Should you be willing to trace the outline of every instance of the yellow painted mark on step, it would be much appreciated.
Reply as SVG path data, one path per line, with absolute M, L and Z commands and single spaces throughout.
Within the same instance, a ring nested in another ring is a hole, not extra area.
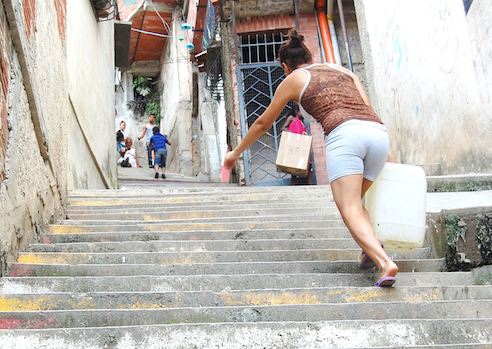
M 416 292 L 411 290 L 408 292 L 396 288 L 394 289 L 383 290 L 377 289 L 373 289 L 361 291 L 347 291 L 348 295 L 344 298 L 346 302 L 361 303 L 373 301 L 379 301 L 391 299 L 413 303 L 443 300 L 443 295 L 439 288 L 423 292 Z
M 166 215 L 166 219 L 171 220 L 184 220 L 188 219 L 205 218 L 216 218 L 220 216 L 216 213 L 214 212 L 202 211 L 198 212 L 187 212 L 167 213 Z
M 346 296 L 345 300 L 348 302 L 361 303 L 377 300 L 376 299 L 382 298 L 383 294 L 381 290 L 375 289 L 370 289 L 372 290 L 362 291 L 363 292 L 356 291 L 352 291 L 351 290 L 352 294 Z
M 75 226 L 55 225 L 49 227 L 49 229 L 50 233 L 55 234 L 63 234 L 82 233 L 88 231 L 86 230 L 88 229 L 76 226 Z
M 18 298 L 14 298 L 0 297 L 0 311 L 5 312 L 21 311 L 42 310 L 47 310 L 51 308 L 50 305 L 52 303 L 52 299 L 49 297 L 43 296 L 41 297 L 36 297 L 32 299 L 26 300 Z
M 312 293 L 308 292 L 297 293 L 287 292 L 277 293 L 273 292 L 247 293 L 243 295 L 237 295 L 226 292 L 221 292 L 220 295 L 224 305 L 239 305 L 243 304 L 254 305 L 274 305 L 297 304 L 319 304 L 320 302 L 318 296 Z
M 190 257 L 179 257 L 177 258 L 166 262 L 162 262 L 161 265 L 165 265 L 180 264 L 189 265 L 194 263 L 193 259 Z
M 67 255 L 54 255 L 24 254 L 26 255 L 21 255 L 17 258 L 19 263 L 34 264 L 70 264 L 67 260 Z
M 144 221 L 153 221 L 160 220 L 157 217 L 149 215 L 144 215 L 143 218 Z
M 434 289 L 427 291 L 424 293 L 416 293 L 418 294 L 410 293 L 405 295 L 402 300 L 408 302 L 414 303 L 423 302 L 437 301 L 444 300 L 443 294 L 441 290 L 439 289 Z

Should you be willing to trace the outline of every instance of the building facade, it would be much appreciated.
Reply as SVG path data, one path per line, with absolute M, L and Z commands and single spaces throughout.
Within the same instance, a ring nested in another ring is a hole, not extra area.
M 219 27 L 217 39 L 212 45 L 195 47 L 197 65 L 208 71 L 213 56 L 220 55 L 222 67 L 220 74 L 224 85 L 229 147 L 234 147 L 259 115 L 264 111 L 283 76 L 275 55 L 289 28 L 295 27 L 305 36 L 307 45 L 313 53 L 314 63 L 332 61 L 352 69 L 364 83 L 374 108 L 389 128 L 392 155 L 400 162 L 422 166 L 428 175 L 440 175 L 491 171 L 491 164 L 490 59 L 491 39 L 487 38 L 492 6 L 483 0 L 465 1 L 459 0 L 427 2 L 395 1 L 263 1 L 223 1 L 212 2 L 217 18 L 215 26 Z M 281 182 L 283 175 L 276 172 L 274 163 L 280 135 L 280 128 L 286 115 L 286 109 L 271 130 L 245 153 L 243 161 L 236 170 L 241 183 L 250 185 Z M 311 125 L 317 184 L 326 184 L 323 135 L 318 125 Z M 204 33 L 201 22 L 197 21 L 195 36 Z M 418 29 L 411 18 L 419 18 Z M 426 14 L 420 12 L 425 6 Z

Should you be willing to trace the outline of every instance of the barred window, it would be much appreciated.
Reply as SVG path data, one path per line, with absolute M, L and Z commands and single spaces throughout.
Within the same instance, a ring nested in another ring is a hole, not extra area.
M 241 63 L 246 64 L 259 63 L 276 62 L 277 60 L 279 48 L 287 39 L 286 33 L 281 32 L 263 32 L 261 33 L 256 33 L 242 34 L 240 37 L 240 42 L 239 47 Z

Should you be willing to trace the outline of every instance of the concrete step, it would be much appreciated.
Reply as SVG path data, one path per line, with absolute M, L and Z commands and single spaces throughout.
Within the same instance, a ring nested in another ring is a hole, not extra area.
M 273 274 L 278 273 L 282 274 L 303 273 L 359 273 L 359 261 L 293 261 L 271 262 L 239 262 L 217 263 L 173 264 L 166 265 L 146 264 L 46 264 L 11 263 L 10 276 L 76 276 L 129 275 L 183 275 L 206 274 Z M 443 264 L 443 259 L 423 259 L 421 260 L 395 260 L 401 272 L 418 272 L 441 271 Z
M 244 217 L 250 219 L 265 219 L 268 217 L 276 217 L 280 216 L 286 219 L 310 217 L 333 219 L 341 218 L 338 212 L 335 208 L 329 209 L 325 207 L 316 208 L 311 207 L 302 208 L 260 209 L 242 209 L 214 211 L 193 211 L 189 210 L 182 212 L 146 212 L 142 210 L 141 212 L 132 212 L 128 210 L 125 212 L 112 212 L 109 210 L 102 211 L 95 213 L 67 213 L 67 217 L 71 220 L 87 221 L 92 220 L 109 220 L 124 221 L 141 220 L 139 221 L 160 220 L 172 221 L 179 220 L 187 220 L 192 221 L 196 220 L 207 221 L 221 221 L 225 219 L 230 219 L 234 221 L 240 221 L 239 219 Z
M 243 230 L 247 231 L 251 230 L 268 229 L 289 229 L 292 231 L 305 228 L 341 228 L 345 226 L 341 220 L 327 220 L 303 221 L 289 221 L 282 220 L 278 221 L 251 222 L 225 223 L 172 223 L 154 222 L 118 224 L 114 224 L 114 222 L 91 222 L 95 224 L 80 225 L 75 220 L 70 223 L 54 225 L 50 225 L 49 232 L 62 234 L 67 233 L 98 232 L 121 231 L 148 231 L 152 232 L 165 231 L 201 231 L 206 230 L 213 231 L 236 230 Z
M 315 201 L 311 200 L 296 200 L 295 202 L 283 201 L 268 201 L 246 202 L 237 203 L 223 202 L 194 203 L 192 202 L 166 205 L 156 204 L 149 202 L 142 204 L 130 204 L 115 205 L 100 203 L 100 205 L 86 206 L 76 206 L 70 205 L 66 208 L 68 213 L 72 212 L 79 213 L 115 212 L 121 211 L 122 212 L 142 213 L 153 212 L 173 212 L 196 211 L 209 211 L 232 210 L 237 210 L 238 207 L 251 210 L 275 209 L 292 208 L 302 208 L 309 207 L 323 209 L 336 209 L 335 203 L 324 200 Z
M 289 194 L 260 193 L 258 194 L 245 194 L 211 195 L 191 196 L 187 195 L 179 196 L 159 196 L 155 195 L 147 197 L 107 197 L 69 198 L 68 203 L 71 207 L 80 206 L 78 207 L 96 206 L 145 205 L 171 205 L 180 204 L 207 205 L 220 203 L 239 205 L 243 203 L 260 203 L 270 202 L 272 203 L 282 201 L 286 202 L 305 201 L 311 200 L 312 202 L 323 203 L 328 203 L 333 202 L 331 195 L 320 193 L 308 193 L 303 195 Z
M 435 345 L 435 344 L 411 346 L 404 346 L 400 348 L 408 349 L 461 349 L 465 348 L 470 349 L 492 349 L 492 343 L 462 343 L 460 344 L 443 344 Z M 391 349 L 395 347 L 383 346 L 380 347 L 371 347 L 371 349 Z M 353 347 L 349 349 L 354 349 Z
M 444 345 L 463 348 L 473 346 L 478 348 L 492 342 L 492 319 L 436 319 L 432 320 L 416 319 L 403 320 L 363 320 L 341 321 L 298 322 L 221 323 L 217 324 L 184 324 L 118 327 L 82 328 L 30 330 L 0 331 L 0 341 L 3 349 L 19 349 L 26 343 L 42 343 L 43 348 L 57 349 L 76 348 L 109 348 L 108 343 L 115 348 L 134 348 L 157 349 L 163 348 L 161 343 L 166 343 L 165 349 L 205 348 L 222 349 L 235 349 L 246 348 L 250 349 L 349 348 L 377 348 L 382 346 L 396 348 L 426 346 L 433 348 Z
M 274 190 L 262 191 L 249 191 L 245 190 L 239 191 L 201 192 L 202 193 L 188 192 L 176 193 L 160 192 L 157 190 L 149 190 L 133 194 L 129 191 L 109 192 L 101 195 L 77 196 L 68 196 L 69 201 L 97 201 L 122 200 L 141 201 L 145 200 L 148 202 L 160 201 L 165 202 L 197 202 L 220 201 L 249 201 L 253 200 L 268 201 L 275 201 L 281 199 L 291 201 L 312 199 L 327 200 L 332 201 L 332 195 L 330 191 L 321 190 L 313 191 L 285 191 Z
M 129 213 L 149 213 L 160 212 L 164 213 L 175 212 L 207 212 L 238 211 L 238 205 L 225 203 L 212 203 L 209 205 L 195 205 L 192 203 L 184 204 L 162 205 L 157 206 L 152 204 L 133 206 L 134 205 L 111 206 L 69 206 L 66 211 L 67 215 L 74 214 L 89 214 L 116 213 L 120 214 Z M 263 211 L 268 210 L 303 209 L 307 207 L 317 210 L 336 210 L 335 204 L 323 201 L 314 201 L 304 200 L 306 201 L 286 202 L 269 202 L 247 203 L 241 203 L 240 207 L 241 211 Z
M 404 302 L 413 303 L 442 301 L 447 300 L 492 300 L 492 286 L 451 286 L 449 287 L 400 287 L 389 290 L 367 287 L 360 288 L 354 287 L 305 288 L 269 289 L 238 291 L 224 290 L 220 292 L 203 291 L 181 292 L 113 292 L 20 294 L 0 295 L 0 312 L 34 311 L 39 310 L 98 309 L 151 309 L 193 307 L 236 306 L 303 305 L 338 303 Z
M 176 196 L 169 196 L 135 197 L 106 197 L 68 198 L 69 206 L 75 207 L 108 206 L 112 207 L 122 205 L 122 206 L 134 204 L 136 206 L 146 205 L 151 206 L 162 205 L 160 206 L 173 205 L 194 205 L 198 206 L 215 205 L 234 205 L 237 207 L 238 204 L 260 204 L 280 202 L 301 202 L 310 201 L 317 204 L 321 204 L 334 205 L 333 198 L 329 195 L 305 195 L 294 197 L 290 197 L 287 195 L 281 195 L 281 197 L 276 197 L 270 194 L 263 194 L 241 195 L 229 195 L 222 197 L 216 197 L 209 195 L 205 195 L 202 197 Z
M 411 349 L 465 349 L 463 348 L 470 349 L 492 349 L 492 342 L 490 343 L 471 343 L 449 344 L 438 344 L 420 345 L 402 346 L 398 348 Z M 389 346 L 380 346 L 376 347 L 371 347 L 371 349 L 392 349 L 395 347 Z M 351 349 L 356 349 L 352 347 Z
M 26 250 L 32 252 L 167 252 L 216 251 L 274 250 L 291 250 L 314 249 L 354 249 L 359 248 L 352 238 L 339 238 L 337 239 L 289 239 L 255 240 L 207 240 L 195 241 L 177 240 L 136 241 L 77 243 L 35 244 L 29 245 Z
M 124 241 L 141 241 L 164 240 L 236 240 L 240 241 L 259 240 L 286 239 L 297 239 L 350 238 L 350 234 L 346 228 L 298 228 L 294 230 L 288 229 L 245 229 L 223 230 L 157 231 L 152 232 L 148 231 L 90 231 L 90 229 L 72 229 L 65 226 L 59 226 L 50 234 L 43 234 L 40 239 L 45 243 L 95 242 Z
M 492 300 L 478 300 L 450 301 L 416 302 L 411 303 L 403 302 L 343 303 L 260 306 L 191 307 L 156 309 L 97 309 L 89 310 L 81 309 L 37 311 L 24 311 L 0 312 L 0 325 L 3 329 L 10 328 L 24 329 L 86 327 L 127 326 L 184 323 L 262 322 L 293 321 L 325 321 L 344 320 L 433 319 L 461 319 L 465 318 L 486 319 L 492 314 Z
M 240 290 L 327 287 L 372 287 L 377 279 L 377 274 L 369 273 L 348 274 L 350 273 L 326 274 L 256 274 L 192 275 L 170 276 L 171 275 L 113 276 L 44 277 L 0 278 L 0 294 L 19 294 L 57 292 L 86 292 L 137 292 L 141 291 L 152 292 L 212 291 L 219 292 L 226 290 Z M 453 286 L 472 286 L 474 282 L 472 272 L 422 272 L 418 273 L 402 272 L 398 274 L 397 289 L 408 286 L 423 287 L 438 287 L 445 288 Z
M 224 195 L 239 194 L 248 195 L 265 193 L 270 194 L 281 194 L 300 195 L 304 193 L 314 193 L 327 195 L 331 195 L 331 188 L 327 185 L 322 186 L 270 186 L 242 187 L 236 186 L 214 187 L 196 187 L 192 188 L 184 187 L 167 187 L 146 189 L 146 188 L 139 189 L 111 190 L 102 189 L 96 190 L 91 189 L 73 190 L 69 191 L 69 198 L 78 198 L 95 197 L 99 198 L 112 197 L 140 197 L 144 196 L 148 197 L 163 196 L 192 196 L 221 194 Z
M 20 253 L 17 260 L 19 263 L 34 264 L 153 264 L 167 265 L 176 264 L 215 263 L 240 262 L 262 262 L 291 261 L 319 261 L 358 260 L 362 250 L 358 249 L 320 249 L 284 250 L 238 251 L 204 251 L 182 252 L 90 252 L 86 253 L 74 252 L 40 252 Z M 431 257 L 429 248 L 423 248 L 408 252 L 392 252 L 396 259 L 422 259 Z
M 112 215 L 102 216 L 95 219 L 81 220 L 71 219 L 58 221 L 58 225 L 78 225 L 82 226 L 93 225 L 118 225 L 123 226 L 141 224 L 174 224 L 185 223 L 190 224 L 213 223 L 222 223 L 225 221 L 235 224 L 243 223 L 248 224 L 255 221 L 255 224 L 261 223 L 282 222 L 287 223 L 292 220 L 299 223 L 306 222 L 324 222 L 338 226 L 343 223 L 339 214 L 334 211 L 330 212 L 317 213 L 317 212 L 306 213 L 301 216 L 293 216 L 290 214 L 263 215 L 259 213 L 250 216 L 228 217 L 191 217 L 185 213 L 176 213 L 170 215 L 164 214 L 163 217 L 154 214 L 136 215 L 133 220 L 129 217 L 125 218 L 121 218 L 117 215 Z M 166 218 L 166 216 L 172 217 L 171 215 L 175 218 Z

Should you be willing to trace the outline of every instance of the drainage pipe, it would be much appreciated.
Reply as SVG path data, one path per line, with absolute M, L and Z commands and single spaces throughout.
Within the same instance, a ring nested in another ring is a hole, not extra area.
M 341 54 L 340 56 L 340 51 L 336 34 L 335 26 L 333 21 L 333 17 L 335 0 L 328 0 L 327 5 L 327 17 L 329 28 L 332 44 L 334 52 L 335 60 L 338 65 L 342 65 Z
M 318 44 L 320 48 L 320 56 L 322 63 L 326 63 L 326 57 L 323 44 L 322 42 L 320 28 L 319 21 L 317 16 L 315 16 L 317 32 L 318 36 Z
M 349 67 L 350 70 L 353 71 L 353 67 L 352 62 L 349 45 L 348 37 L 346 29 L 345 19 L 344 16 L 342 0 L 337 0 L 338 7 L 340 18 L 345 44 L 347 55 Z
M 335 58 L 329 29 L 325 7 L 326 7 L 326 0 L 317 0 L 316 4 L 317 16 L 320 31 L 321 35 L 322 44 L 324 51 L 326 61 L 330 63 L 335 63 Z

